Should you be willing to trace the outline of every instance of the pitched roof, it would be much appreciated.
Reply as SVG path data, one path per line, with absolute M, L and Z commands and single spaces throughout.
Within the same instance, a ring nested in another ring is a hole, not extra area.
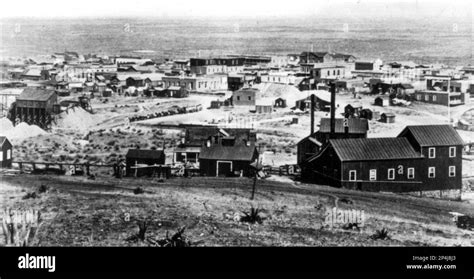
M 337 154 L 342 161 L 355 161 L 378 160 L 412 159 L 423 158 L 422 155 L 416 152 L 410 142 L 405 138 L 354 138 L 352 139 L 333 139 L 329 141 Z
M 164 151 L 162 150 L 139 149 L 138 149 L 129 149 L 126 155 L 127 158 L 147 159 L 160 159 L 164 157 Z
M 349 133 L 358 134 L 364 134 L 368 132 L 369 126 L 367 119 L 352 118 L 348 118 Z M 329 118 L 322 118 L 320 123 L 320 127 L 319 132 L 326 133 L 330 133 L 331 131 L 331 119 Z M 344 123 L 344 119 L 340 118 L 336 118 L 335 121 L 335 132 L 338 133 L 344 133 L 345 129 L 343 125 Z
M 410 132 L 421 146 L 442 146 L 459 145 L 463 145 L 464 143 L 462 139 L 456 130 L 452 126 L 448 125 L 420 125 L 416 126 L 408 126 L 402 131 L 398 137 L 404 137 L 408 131 Z
M 210 146 L 212 147 L 202 147 L 199 159 L 220 160 L 243 161 L 252 161 L 254 154 L 256 151 L 255 145 L 252 144 L 249 146 L 242 144 L 238 145 L 230 146 L 215 145 Z
M 41 101 L 46 101 L 50 99 L 55 93 L 54 90 L 49 90 L 33 87 L 28 87 L 23 90 L 23 91 L 17 98 L 17 100 Z
M 2 146 L 5 141 L 8 140 L 7 137 L 3 136 L 0 136 L 0 146 Z
M 187 145 L 201 145 L 211 137 L 216 135 L 221 134 L 225 136 L 232 136 L 236 137 L 236 141 L 251 140 L 255 137 L 255 132 L 252 132 L 251 129 L 241 128 L 226 128 L 220 129 L 215 126 L 191 126 L 186 128 L 186 134 L 185 136 Z

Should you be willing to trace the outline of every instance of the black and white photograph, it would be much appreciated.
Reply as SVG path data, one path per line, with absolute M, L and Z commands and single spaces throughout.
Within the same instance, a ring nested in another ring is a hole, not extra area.
M 474 2 L 439 0 L 318 0 L 249 0 L 103 1 L 17 0 L 0 3 L 0 255 L 12 247 L 23 247 L 12 268 L 18 271 L 38 269 L 53 273 L 61 269 L 60 259 L 27 249 L 40 247 L 132 247 L 160 252 L 165 247 L 474 247 Z M 460 270 L 455 253 L 420 254 L 405 256 L 402 270 Z

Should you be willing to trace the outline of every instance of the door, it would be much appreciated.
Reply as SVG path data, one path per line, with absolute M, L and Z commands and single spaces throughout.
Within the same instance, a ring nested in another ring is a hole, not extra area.
M 216 176 L 228 176 L 231 174 L 232 170 L 232 162 L 228 162 L 218 161 L 217 164 L 217 172 Z

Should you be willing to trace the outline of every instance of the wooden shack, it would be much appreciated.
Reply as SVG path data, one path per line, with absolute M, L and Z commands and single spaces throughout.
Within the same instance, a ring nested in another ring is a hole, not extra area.
M 382 113 L 380 117 L 380 122 L 385 123 L 395 123 L 395 114 L 391 113 Z
M 203 147 L 199 156 L 201 174 L 208 176 L 245 176 L 247 177 L 252 175 L 252 169 L 250 164 L 256 161 L 259 155 L 254 144 L 249 144 L 240 143 L 230 146 L 219 144 L 212 145 Z
M 12 167 L 13 153 L 13 147 L 10 141 L 4 136 L 0 136 L 0 168 L 10 168 Z

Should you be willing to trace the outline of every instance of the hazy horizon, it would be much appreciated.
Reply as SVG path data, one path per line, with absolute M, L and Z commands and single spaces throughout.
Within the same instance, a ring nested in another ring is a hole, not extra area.
M 369 0 L 294 0 L 290 2 L 286 0 L 261 1 L 247 0 L 234 1 L 202 0 L 198 1 L 186 0 L 176 0 L 172 2 L 165 2 L 149 0 L 135 0 L 131 6 L 129 1 L 119 0 L 112 1 L 108 0 L 99 1 L 91 0 L 84 0 L 80 2 L 68 2 L 57 0 L 34 1 L 30 0 L 17 0 L 10 2 L 3 3 L 0 12 L 0 18 L 8 19 L 17 18 L 38 18 L 42 19 L 53 18 L 126 18 L 130 17 L 187 18 L 204 19 L 209 18 L 218 19 L 241 18 L 251 18 L 255 17 L 266 18 L 282 17 L 289 18 L 297 17 L 354 18 L 381 18 L 385 17 L 398 18 L 408 18 L 412 17 L 425 18 L 467 19 L 472 21 L 473 9 L 473 1 L 465 0 L 458 0 L 454 1 L 442 0 L 431 1 L 427 0 L 387 0 L 383 1 Z

